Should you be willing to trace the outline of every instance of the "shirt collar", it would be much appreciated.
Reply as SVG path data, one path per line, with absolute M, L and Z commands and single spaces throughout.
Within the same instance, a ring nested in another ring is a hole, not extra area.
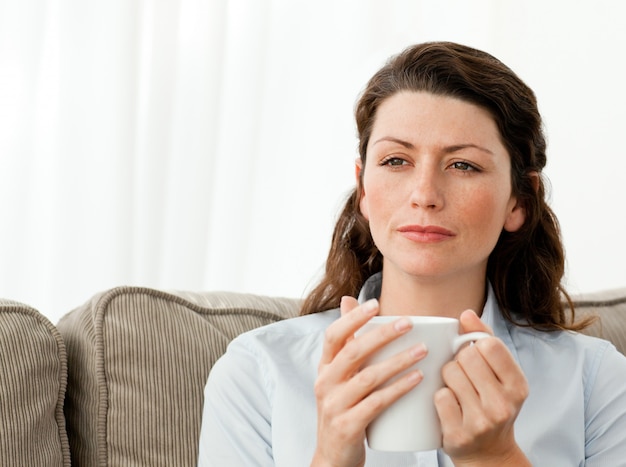
M 368 278 L 363 285 L 360 291 L 358 298 L 358 302 L 361 304 L 370 299 L 374 298 L 378 299 L 380 296 L 382 284 L 382 272 L 378 272 Z

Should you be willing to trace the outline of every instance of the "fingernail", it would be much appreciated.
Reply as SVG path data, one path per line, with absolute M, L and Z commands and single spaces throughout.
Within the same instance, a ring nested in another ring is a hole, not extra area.
M 370 299 L 362 304 L 361 309 L 364 314 L 373 314 L 374 311 L 378 309 L 379 304 L 377 299 Z
M 401 332 L 410 329 L 412 326 L 412 322 L 407 318 L 401 318 L 401 319 L 395 322 L 394 327 L 396 331 Z
M 420 370 L 416 370 L 411 372 L 407 375 L 407 381 L 410 383 L 416 383 L 422 380 L 423 378 L 423 374 Z
M 415 358 L 423 357 L 423 356 L 427 354 L 427 347 L 422 343 L 421 343 L 411 349 L 411 355 Z

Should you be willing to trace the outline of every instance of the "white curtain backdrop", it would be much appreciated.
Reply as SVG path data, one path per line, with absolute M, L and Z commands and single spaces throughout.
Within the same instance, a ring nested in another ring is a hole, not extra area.
M 626 30 L 623 26 L 626 4 L 618 0 L 557 1 L 375 0 L 142 0 L 0 0 L 0 296 L 31 304 L 54 321 L 98 292 L 117 285 L 140 285 L 165 289 L 222 290 L 300 297 L 313 285 L 323 267 L 336 214 L 353 182 L 356 141 L 352 112 L 358 94 L 371 74 L 390 56 L 413 42 L 449 39 L 487 50 L 511 66 L 536 91 L 546 123 L 550 161 L 546 173 L 552 183 L 552 204 L 561 221 L 568 257 L 567 284 L 574 293 L 626 286 L 626 182 L 624 132 L 626 125 Z

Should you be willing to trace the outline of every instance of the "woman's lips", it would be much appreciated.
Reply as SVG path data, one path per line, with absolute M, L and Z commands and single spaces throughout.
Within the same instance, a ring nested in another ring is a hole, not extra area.
M 415 242 L 428 243 L 433 243 L 447 240 L 455 236 L 455 234 L 449 230 L 439 226 L 429 225 L 430 226 L 410 225 L 406 225 L 397 229 L 404 237 Z

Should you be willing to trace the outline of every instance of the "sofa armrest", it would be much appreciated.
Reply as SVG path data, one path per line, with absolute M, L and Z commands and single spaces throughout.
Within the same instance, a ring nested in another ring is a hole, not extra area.
M 191 292 L 167 292 L 135 287 L 119 287 L 97 295 L 81 307 L 65 315 L 57 325 L 66 342 L 69 374 L 65 411 L 73 466 L 137 465 L 163 466 L 196 464 L 203 403 L 203 391 L 210 369 L 235 336 L 250 329 L 296 315 L 300 305 L 299 300 L 266 297 L 226 292 L 195 293 Z
M 579 295 L 572 297 L 575 305 L 576 313 L 577 317 L 595 316 L 597 319 L 594 323 L 583 331 L 583 333 L 605 339 L 611 341 L 620 352 L 626 355 L 626 288 L 622 288 L 604 291 Z
M 70 466 L 70 454 L 63 413 L 63 406 L 67 377 L 66 354 L 64 345 L 58 330 L 37 310 L 21 303 L 0 299 L 0 465 L 27 466 L 41 465 L 52 466 Z

